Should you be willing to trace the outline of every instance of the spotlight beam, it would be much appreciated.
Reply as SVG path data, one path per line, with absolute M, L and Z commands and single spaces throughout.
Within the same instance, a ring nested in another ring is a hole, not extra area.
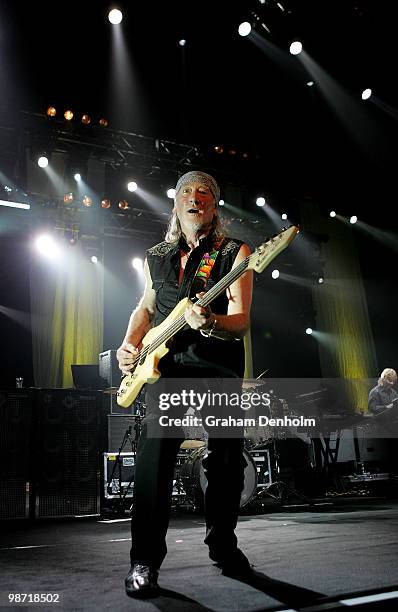
M 24 209 L 29 210 L 30 208 L 30 204 L 16 202 L 10 201 L 0 200 L 0 206 L 8 207 L 11 208 Z

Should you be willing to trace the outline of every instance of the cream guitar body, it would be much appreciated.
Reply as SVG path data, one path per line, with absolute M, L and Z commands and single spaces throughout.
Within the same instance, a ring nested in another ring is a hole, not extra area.
M 158 368 L 159 362 L 168 352 L 167 342 L 186 325 L 184 314 L 190 301 L 187 297 L 182 299 L 164 321 L 159 325 L 149 330 L 142 341 L 142 347 L 134 360 L 131 372 L 123 378 L 117 394 L 117 403 L 122 407 L 128 408 L 138 395 L 144 384 L 157 382 L 161 374 Z M 198 305 L 206 307 L 221 294 L 236 280 L 249 269 L 262 272 L 271 261 L 290 244 L 299 232 L 298 226 L 291 226 L 261 245 L 249 256 L 234 268 L 223 278 L 219 281 L 197 301 Z
M 128 374 L 123 378 L 121 386 L 117 394 L 117 404 L 126 408 L 135 400 L 145 383 L 153 384 L 158 380 L 161 375 L 158 369 L 159 361 L 170 351 L 166 345 L 168 338 L 163 342 L 157 346 L 157 339 L 162 338 L 178 319 L 183 316 L 189 302 L 189 298 L 183 298 L 162 323 L 155 327 L 150 329 L 144 337 L 142 343 L 141 353 L 146 354 L 142 364 L 138 363 L 132 373 Z M 151 347 L 156 347 L 151 350 Z

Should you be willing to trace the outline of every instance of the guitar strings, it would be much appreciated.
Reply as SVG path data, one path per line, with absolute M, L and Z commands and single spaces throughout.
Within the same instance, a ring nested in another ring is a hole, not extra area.
M 209 291 L 196 303 L 202 306 L 205 306 L 212 301 L 228 286 L 237 278 L 241 275 L 242 271 L 246 269 L 249 257 L 247 258 L 233 270 L 233 274 L 230 273 Z M 183 314 L 178 319 L 159 336 L 150 344 L 146 347 L 147 349 L 146 354 L 152 352 L 172 335 L 176 333 L 185 326 L 186 322 Z
M 214 300 L 220 293 L 237 279 L 245 270 L 253 254 L 245 258 L 237 267 L 232 270 L 214 286 L 199 300 L 196 303 L 201 306 L 206 306 Z M 144 357 L 145 359 L 148 353 L 152 352 L 167 340 L 169 336 L 174 334 L 184 327 L 186 323 L 184 315 L 181 315 L 178 319 L 157 338 L 151 343 L 142 349 L 141 350 L 133 361 L 132 366 L 135 366 Z

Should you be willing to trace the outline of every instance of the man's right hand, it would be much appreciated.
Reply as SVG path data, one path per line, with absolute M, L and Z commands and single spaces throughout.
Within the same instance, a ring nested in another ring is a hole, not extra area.
M 119 368 L 124 374 L 128 374 L 134 366 L 134 362 L 139 352 L 139 349 L 133 345 L 129 343 L 124 343 L 117 349 L 116 356 L 119 364 Z

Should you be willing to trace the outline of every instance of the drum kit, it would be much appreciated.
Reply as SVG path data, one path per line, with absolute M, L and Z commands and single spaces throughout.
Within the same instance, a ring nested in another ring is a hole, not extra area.
M 204 495 L 207 485 L 207 481 L 202 462 L 206 455 L 207 448 L 205 441 L 195 440 L 185 440 L 182 444 L 180 448 L 175 466 L 175 478 L 173 482 L 173 504 L 178 506 L 182 505 L 195 510 L 198 509 L 203 510 L 204 502 Z M 247 450 L 243 450 L 243 455 L 246 466 L 244 470 L 244 484 L 240 501 L 240 508 L 243 508 L 249 504 L 255 495 L 257 487 L 257 474 L 255 464 L 251 456 Z M 185 454 L 184 450 L 190 451 Z
M 281 455 L 278 449 L 278 442 L 273 435 L 269 426 L 245 428 L 244 448 L 242 451 L 245 464 L 244 473 L 244 484 L 240 501 L 240 508 L 243 509 L 258 498 L 262 498 L 268 489 L 271 497 L 282 498 L 279 494 L 275 495 L 272 491 L 280 491 L 283 484 L 272 476 L 279 474 L 278 461 Z M 206 431 L 186 431 L 187 437 L 182 443 L 177 454 L 174 471 L 172 498 L 172 506 L 176 508 L 182 508 L 194 510 L 203 510 L 204 504 L 204 495 L 207 485 L 207 481 L 202 462 L 206 455 L 207 448 L 205 439 Z M 133 438 L 131 428 L 125 434 L 119 452 L 120 454 L 129 439 L 135 455 L 146 409 L 145 404 L 141 402 L 135 402 L 134 418 L 135 418 L 134 434 Z M 267 450 L 271 459 L 270 464 L 269 485 L 258 485 L 258 465 L 254 460 L 252 456 L 263 450 Z M 283 399 L 272 398 L 270 410 L 271 415 L 279 415 L 280 411 L 286 412 L 287 406 Z M 255 380 L 242 383 L 244 390 L 252 389 L 265 384 L 265 380 Z

